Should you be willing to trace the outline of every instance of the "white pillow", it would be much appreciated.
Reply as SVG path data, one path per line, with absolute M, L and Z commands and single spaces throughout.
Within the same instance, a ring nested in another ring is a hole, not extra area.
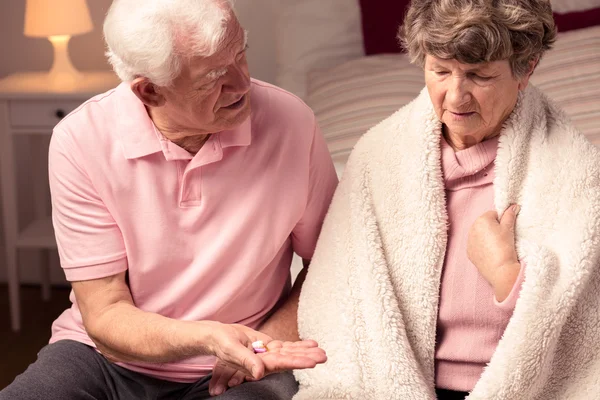
M 339 66 L 326 70 L 317 71 L 310 74 L 307 103 L 314 111 L 333 157 L 335 161 L 344 161 L 360 136 L 377 123 L 384 119 L 416 97 L 425 84 L 422 69 L 409 63 L 407 56 L 403 54 L 385 54 L 365 57 L 347 62 Z
M 303 98 L 305 97 L 307 75 L 310 70 L 320 68 L 335 66 L 351 59 L 363 56 L 364 52 L 362 40 L 360 9 L 358 0 L 281 0 L 279 4 L 279 12 L 276 31 L 277 49 L 277 68 L 276 81 L 279 86 Z

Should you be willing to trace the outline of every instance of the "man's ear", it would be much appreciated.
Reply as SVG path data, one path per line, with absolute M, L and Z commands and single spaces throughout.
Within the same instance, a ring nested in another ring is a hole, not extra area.
M 535 58 L 529 62 L 529 68 L 526 74 L 520 79 L 519 86 L 519 90 L 521 91 L 525 89 L 528 86 L 529 80 L 535 69 L 539 61 L 539 58 Z
M 146 106 L 153 107 L 159 107 L 163 105 L 167 101 L 161 93 L 158 86 L 152 83 L 146 77 L 141 77 L 135 79 L 131 82 L 130 87 L 133 92 Z

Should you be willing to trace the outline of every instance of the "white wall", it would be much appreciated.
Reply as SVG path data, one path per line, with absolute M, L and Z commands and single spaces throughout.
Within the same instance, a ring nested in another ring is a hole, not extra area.
M 52 46 L 46 39 L 24 37 L 23 32 L 25 0 L 0 0 L 0 56 L 0 78 L 18 71 L 29 71 L 48 70 L 52 63 Z M 235 0 L 235 8 L 242 25 L 250 32 L 248 57 L 252 76 L 273 83 L 275 74 L 275 36 L 274 28 L 275 10 L 278 0 Z M 104 58 L 104 45 L 101 32 L 103 19 L 112 1 L 108 0 L 88 0 L 88 4 L 95 28 L 93 32 L 73 38 L 70 43 L 70 54 L 74 65 L 81 70 L 106 70 L 110 69 Z
M 52 63 L 52 46 L 46 39 L 27 38 L 23 34 L 25 0 L 0 0 L 0 74 L 0 78 L 16 72 L 49 70 Z M 235 9 L 242 24 L 249 32 L 249 43 L 248 58 L 251 75 L 256 78 L 273 83 L 275 78 L 275 40 L 274 21 L 276 13 L 277 0 L 235 0 Z M 74 65 L 81 70 L 109 70 L 110 66 L 106 62 L 104 55 L 104 45 L 101 32 L 103 20 L 112 0 L 88 0 L 88 4 L 95 28 L 93 32 L 73 38 L 70 43 L 69 50 Z M 19 217 L 26 221 L 32 212 L 31 191 L 27 185 L 30 172 L 44 174 L 46 161 L 43 156 L 37 162 L 30 166 L 26 155 L 32 147 L 36 154 L 44 154 L 47 147 L 49 138 L 40 138 L 30 141 L 21 139 L 16 146 L 17 162 L 20 172 L 18 179 L 21 185 L 19 189 L 19 202 L 22 207 Z M 23 282 L 38 282 L 39 270 L 36 252 L 20 251 L 20 271 Z M 53 253 L 51 274 L 54 282 L 63 282 L 63 275 L 58 264 L 58 257 Z M 6 281 L 2 228 L 0 223 L 0 282 Z
M 276 63 L 275 62 L 275 44 L 276 42 L 275 21 L 279 0 L 235 0 L 235 5 L 238 16 L 241 23 L 249 33 L 249 42 L 248 59 L 251 75 L 256 78 L 275 84 Z

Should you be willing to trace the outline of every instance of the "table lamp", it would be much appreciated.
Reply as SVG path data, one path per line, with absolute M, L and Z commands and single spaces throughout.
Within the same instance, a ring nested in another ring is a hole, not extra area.
M 68 53 L 68 43 L 72 35 L 84 34 L 91 31 L 93 27 L 88 8 L 85 0 L 26 0 L 24 35 L 31 37 L 41 37 L 48 38 L 53 45 L 54 51 L 54 61 L 48 76 L 49 81 L 55 85 L 72 84 L 80 74 L 71 63 Z

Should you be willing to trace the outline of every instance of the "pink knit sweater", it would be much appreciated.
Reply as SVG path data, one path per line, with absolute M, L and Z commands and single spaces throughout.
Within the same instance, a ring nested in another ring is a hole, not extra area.
M 494 163 L 499 139 L 493 138 L 456 153 L 446 141 L 442 138 L 442 165 L 445 183 L 449 221 L 447 250 L 442 275 L 437 329 L 436 366 L 436 387 L 445 389 L 468 392 L 472 390 L 486 365 L 490 360 L 512 314 L 523 279 L 523 268 L 508 298 L 499 304 L 495 299 L 493 289 L 468 259 L 466 250 L 469 228 L 478 217 L 487 211 L 494 209 L 494 195 L 493 191 Z

